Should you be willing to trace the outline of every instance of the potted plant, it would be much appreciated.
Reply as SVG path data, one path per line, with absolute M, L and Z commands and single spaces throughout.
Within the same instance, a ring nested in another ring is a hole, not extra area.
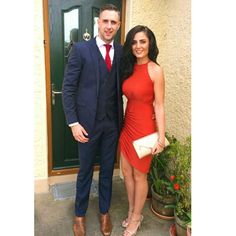
M 175 224 L 177 236 L 186 236 L 187 232 L 187 225 L 188 227 L 188 234 L 192 233 L 191 232 L 191 137 L 188 137 L 185 143 L 181 145 L 177 156 L 175 164 L 176 164 L 176 178 L 180 185 L 179 191 L 176 193 L 175 221 Z
M 170 144 L 161 153 L 153 157 L 149 173 L 148 178 L 151 184 L 151 198 L 152 200 L 151 205 L 151 209 L 153 213 L 163 219 L 169 220 L 174 218 L 174 209 L 176 202 L 176 192 L 179 188 L 179 185 L 175 176 L 175 168 L 176 170 L 175 164 L 176 158 L 179 148 L 180 143 L 174 136 L 170 137 L 167 133 L 166 136 Z

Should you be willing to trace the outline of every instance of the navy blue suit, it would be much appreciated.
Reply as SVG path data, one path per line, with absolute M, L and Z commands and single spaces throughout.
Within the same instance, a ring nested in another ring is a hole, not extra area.
M 71 52 L 65 74 L 62 91 L 63 105 L 66 118 L 67 124 L 78 122 L 83 126 L 88 133 L 89 142 L 85 143 L 78 143 L 79 147 L 80 170 L 78 174 L 77 181 L 75 208 L 75 212 L 76 216 L 85 216 L 88 205 L 89 194 L 93 173 L 93 162 L 97 153 L 99 153 L 100 160 L 99 183 L 99 205 L 100 213 L 104 214 L 109 211 L 111 197 L 112 185 L 112 178 L 117 148 L 119 133 L 122 125 L 123 115 L 123 106 L 121 88 L 121 84 L 119 76 L 119 67 L 121 54 L 122 50 L 121 46 L 114 43 L 114 56 L 111 70 L 109 73 L 104 60 L 96 44 L 96 40 L 93 39 L 87 42 L 83 42 L 74 44 Z

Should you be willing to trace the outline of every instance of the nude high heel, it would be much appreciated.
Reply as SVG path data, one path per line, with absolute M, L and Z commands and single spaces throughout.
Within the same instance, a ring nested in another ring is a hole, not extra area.
M 128 211 L 128 215 L 126 219 L 125 220 L 124 219 L 122 223 L 122 227 L 125 228 L 128 226 L 131 216 L 133 212 L 134 211 Z
M 137 232 L 141 227 L 141 224 L 144 218 L 143 215 L 141 215 L 139 220 L 132 220 L 131 218 L 130 222 L 136 222 L 138 223 L 135 229 L 131 231 L 131 230 L 126 229 L 124 232 L 124 236 L 135 236 Z

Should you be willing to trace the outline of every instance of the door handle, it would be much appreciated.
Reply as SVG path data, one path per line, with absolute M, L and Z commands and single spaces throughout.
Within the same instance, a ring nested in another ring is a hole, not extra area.
M 55 91 L 55 85 L 53 84 L 51 84 L 52 90 L 51 89 L 52 93 L 52 105 L 55 105 L 55 95 L 58 95 L 63 93 L 60 91 Z

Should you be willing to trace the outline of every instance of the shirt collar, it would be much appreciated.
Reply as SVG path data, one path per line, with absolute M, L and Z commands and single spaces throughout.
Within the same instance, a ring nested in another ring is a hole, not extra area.
M 99 48 L 104 46 L 104 44 L 107 44 L 98 36 L 96 36 L 96 43 Z M 112 47 L 110 48 L 114 48 L 114 41 L 113 39 L 111 43 L 109 43 Z

